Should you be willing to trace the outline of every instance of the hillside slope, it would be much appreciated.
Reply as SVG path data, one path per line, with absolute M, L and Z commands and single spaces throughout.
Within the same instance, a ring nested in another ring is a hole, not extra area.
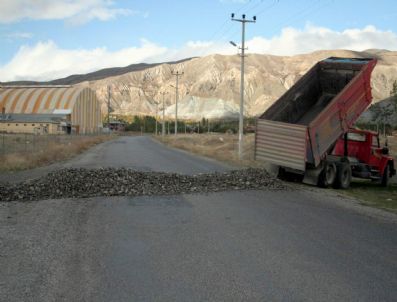
M 189 59 L 174 63 L 167 63 L 148 65 L 142 64 L 134 65 L 133 70 L 127 68 L 115 69 L 110 73 L 105 70 L 86 75 L 75 76 L 49 82 L 53 84 L 67 84 L 82 80 L 77 85 L 88 86 L 96 90 L 98 97 L 102 103 L 102 110 L 106 113 L 107 86 L 111 87 L 112 95 L 111 106 L 115 114 L 130 115 L 154 115 L 156 111 L 156 102 L 162 103 L 162 92 L 165 92 L 165 103 L 167 107 L 175 104 L 175 78 L 171 73 L 172 69 L 185 72 L 179 79 L 179 99 L 183 100 L 187 96 L 194 97 L 195 102 L 206 101 L 206 106 L 182 106 L 179 110 L 179 117 L 192 115 L 191 108 L 205 108 L 206 112 L 211 112 L 211 105 L 206 99 L 217 99 L 225 104 L 229 104 L 228 110 L 238 105 L 240 96 L 240 57 L 236 55 L 232 56 L 216 55 Z M 245 114 L 251 116 L 259 115 L 298 80 L 304 73 L 318 61 L 331 56 L 348 57 L 374 57 L 379 60 L 372 76 L 374 103 L 388 97 L 393 83 L 397 78 L 397 52 L 377 49 L 358 52 L 346 50 L 327 50 L 293 56 L 279 56 L 259 54 L 249 54 L 246 59 L 245 80 Z M 218 104 L 214 104 L 213 110 L 218 112 L 222 116 Z
M 96 90 L 99 98 L 104 101 L 106 97 L 108 84 L 112 87 L 113 97 L 112 106 L 116 114 L 155 114 L 155 107 L 154 102 L 163 100 L 160 92 L 166 92 L 165 101 L 167 107 L 175 103 L 175 77 L 171 75 L 172 70 L 185 71 L 179 82 L 179 100 L 188 95 L 204 99 L 219 99 L 230 103 L 233 107 L 239 103 L 240 75 L 240 58 L 235 56 L 211 55 L 206 57 L 196 58 L 173 65 L 163 64 L 141 71 L 131 72 L 121 75 L 100 80 L 81 83 L 80 85 L 87 85 Z M 246 59 L 245 80 L 245 90 L 246 114 L 250 116 L 258 115 L 268 108 L 271 104 L 297 81 L 306 71 L 318 61 L 331 56 L 350 57 L 376 57 L 378 62 L 372 77 L 373 96 L 375 102 L 388 97 L 393 83 L 397 78 L 397 52 L 381 50 L 371 50 L 364 52 L 356 52 L 345 50 L 335 50 L 333 51 L 318 51 L 313 53 L 288 57 L 254 54 L 249 55 Z M 191 114 L 180 108 L 180 117 Z

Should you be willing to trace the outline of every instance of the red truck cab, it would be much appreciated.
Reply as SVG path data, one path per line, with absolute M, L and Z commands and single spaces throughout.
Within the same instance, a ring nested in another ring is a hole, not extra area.
M 338 139 L 333 150 L 332 155 L 347 158 L 350 164 L 352 176 L 380 181 L 382 185 L 387 186 L 390 177 L 396 174 L 396 171 L 394 167 L 394 159 L 389 154 L 389 150 L 386 146 L 381 148 L 378 133 L 372 131 L 368 131 L 355 129 L 350 129 L 349 131 Z

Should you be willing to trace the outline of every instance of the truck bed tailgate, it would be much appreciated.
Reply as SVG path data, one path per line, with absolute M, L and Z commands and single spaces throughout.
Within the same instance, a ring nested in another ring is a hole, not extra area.
M 255 145 L 255 153 L 256 159 L 282 166 L 303 171 L 305 170 L 306 154 L 306 146 L 307 126 L 302 125 L 271 121 L 258 118 Z

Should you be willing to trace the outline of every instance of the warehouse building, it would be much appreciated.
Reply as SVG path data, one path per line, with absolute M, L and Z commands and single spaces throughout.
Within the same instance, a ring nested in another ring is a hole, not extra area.
M 68 115 L 56 114 L 2 114 L 0 117 L 0 133 L 23 133 L 46 134 L 71 134 L 72 130 L 71 124 Z
M 9 86 L 0 88 L 0 106 L 1 110 L 0 125 L 0 131 L 10 133 L 48 133 L 52 134 L 69 133 L 83 134 L 96 133 L 102 131 L 102 119 L 100 105 L 97 99 L 94 91 L 89 88 L 68 86 L 41 86 L 31 87 Z

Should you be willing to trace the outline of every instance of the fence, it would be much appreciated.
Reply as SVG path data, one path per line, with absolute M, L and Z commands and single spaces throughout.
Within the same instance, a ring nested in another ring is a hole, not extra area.
M 57 145 L 57 146 L 62 145 L 66 147 L 71 144 L 85 139 L 89 136 L 98 136 L 96 135 L 46 135 L 24 134 L 12 134 L 0 133 L 0 155 L 15 154 L 26 154 L 40 152 L 44 152 L 52 146 Z

